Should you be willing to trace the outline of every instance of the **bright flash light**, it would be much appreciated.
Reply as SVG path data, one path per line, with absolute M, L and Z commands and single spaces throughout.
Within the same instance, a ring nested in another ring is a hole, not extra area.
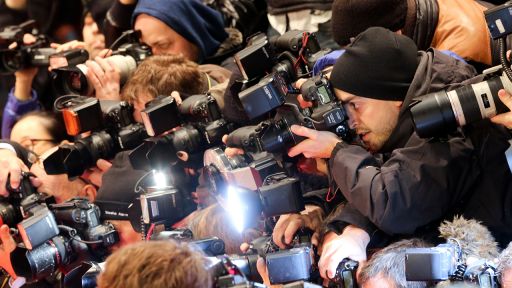
M 235 187 L 228 186 L 227 193 L 227 199 L 226 204 L 228 213 L 236 228 L 239 233 L 242 233 L 245 227 L 245 222 L 246 214 L 248 209 L 247 204 L 243 202 L 240 196 L 241 190 Z
M 153 170 L 153 175 L 155 184 L 157 188 L 162 188 L 167 186 L 167 179 L 165 175 L 161 171 Z

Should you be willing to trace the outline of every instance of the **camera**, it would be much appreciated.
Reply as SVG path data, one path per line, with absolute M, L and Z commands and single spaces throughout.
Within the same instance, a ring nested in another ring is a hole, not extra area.
M 359 264 L 357 261 L 352 260 L 348 258 L 344 258 L 339 264 L 336 270 L 335 276 L 329 280 L 329 287 L 336 288 L 334 287 L 352 288 L 356 288 L 358 287 L 356 274 Z
M 310 71 L 317 59 L 327 54 L 330 50 L 321 50 L 318 42 L 314 33 L 313 34 L 296 30 L 292 30 L 276 38 L 269 40 L 264 36 L 259 35 L 250 42 L 249 46 L 235 55 L 235 60 L 246 81 L 244 89 L 239 93 L 239 97 L 249 119 L 253 119 L 273 110 L 285 103 L 285 98 L 288 93 L 294 89 L 289 86 L 299 78 L 309 74 Z
M 202 155 L 197 155 L 210 147 L 222 144 L 222 136 L 233 130 L 233 124 L 222 119 L 220 110 L 214 98 L 209 94 L 193 95 L 185 99 L 178 108 L 172 96 L 160 96 L 146 104 L 146 108 L 142 112 L 142 116 L 146 129 L 153 135 L 160 135 L 162 136 L 148 138 L 130 154 L 130 161 L 135 168 L 159 167 L 164 164 L 175 163 L 179 160 L 176 154 L 179 150 L 189 153 L 189 160 L 183 164 L 195 168 L 202 165 Z M 175 130 L 164 135 L 163 133 L 172 129 Z
M 29 172 L 21 172 L 21 178 L 20 185 L 17 189 L 13 189 L 10 185 L 10 174 L 7 175 L 6 188 L 9 193 L 9 197 L 0 197 L 0 225 L 6 224 L 11 227 L 13 227 L 29 216 L 35 211 L 50 204 L 55 203 L 55 199 L 51 196 L 42 193 L 38 193 L 32 185 L 30 181 L 30 177 L 35 177 L 35 175 Z
M 129 30 L 123 33 L 115 43 L 121 43 L 121 40 L 127 40 L 128 42 L 123 44 L 118 47 L 114 46 L 112 56 L 105 58 L 119 70 L 120 74 L 120 84 L 123 85 L 129 78 L 139 63 L 151 55 L 151 49 L 147 46 L 139 43 L 138 40 L 140 35 L 140 31 Z M 75 66 L 71 64 L 68 66 L 52 70 L 52 81 L 57 92 L 61 95 L 75 94 L 76 95 L 92 95 L 94 91 L 92 85 L 88 80 L 86 76 L 88 69 L 85 64 L 79 64 Z
M 284 171 L 279 165 L 272 155 L 267 153 L 256 153 L 249 155 L 239 155 L 229 159 L 221 148 L 215 147 L 204 151 L 204 172 L 207 178 L 212 194 L 217 195 L 226 193 L 228 185 L 239 187 L 254 191 L 263 185 L 266 177 L 273 174 Z
M 451 91 L 442 91 L 431 93 L 420 98 L 411 104 L 411 112 L 416 132 L 421 138 L 426 138 L 438 136 L 442 136 L 455 131 L 457 127 L 462 126 L 509 111 L 507 107 L 502 103 L 498 96 L 498 92 L 501 88 L 512 93 L 512 84 L 506 75 L 495 76 L 485 81 L 479 83 L 461 87 Z
M 257 34 L 250 39 L 246 48 L 237 53 L 234 57 L 236 63 L 245 79 L 250 81 L 261 77 L 273 71 L 282 74 L 288 81 L 292 81 L 296 78 L 296 74 L 307 74 L 307 70 L 313 68 L 315 61 L 330 52 L 330 49 L 321 49 L 315 33 L 311 33 L 298 30 L 291 30 L 277 37 L 269 39 L 263 34 Z
M 111 224 L 103 225 L 99 222 L 99 208 L 85 199 L 74 198 L 64 203 L 49 205 L 49 208 L 40 209 L 32 216 L 21 222 L 18 226 L 24 245 L 17 248 L 11 253 L 11 260 L 15 273 L 30 280 L 42 279 L 54 273 L 57 269 L 64 270 L 73 269 L 79 260 L 103 260 L 107 253 L 106 249 L 119 241 L 117 233 Z
M 250 244 L 250 249 L 261 257 L 265 259 L 269 278 L 271 284 L 280 284 L 292 282 L 300 280 L 310 280 L 314 269 L 312 256 L 313 252 L 313 248 L 311 242 L 312 231 L 308 229 L 301 229 L 296 234 L 288 248 L 284 249 L 280 249 L 272 240 L 272 236 L 264 236 L 253 240 Z
M 112 159 L 119 151 L 132 149 L 138 146 L 147 136 L 144 127 L 133 120 L 133 107 L 124 101 L 98 100 L 94 98 L 70 96 L 58 98 L 58 106 L 62 107 L 64 120 L 67 133 L 74 136 L 87 131 L 93 131 L 89 136 L 75 140 L 74 144 L 63 144 L 43 161 L 46 172 L 51 175 L 66 173 L 70 178 L 81 175 L 86 169 L 95 166 L 97 159 Z
M 29 20 L 19 25 L 6 27 L 0 34 L 0 74 L 11 74 L 19 70 L 30 67 L 47 66 L 49 65 L 49 59 L 50 55 L 55 54 L 56 50 L 52 48 L 44 48 L 49 45 L 47 38 L 42 35 L 38 35 L 37 30 L 35 30 L 35 20 Z M 26 33 L 31 33 L 36 37 L 36 41 L 32 44 L 24 44 L 23 39 L 23 35 Z M 14 48 L 9 50 L 8 46 L 14 42 L 18 45 Z
M 461 87 L 451 91 L 441 91 L 428 94 L 417 99 L 411 105 L 410 109 L 416 132 L 421 138 L 426 138 L 445 135 L 454 131 L 459 127 L 509 111 L 499 98 L 497 93 L 501 89 L 505 89 L 508 93 L 512 93 L 512 71 L 506 56 L 506 36 L 512 33 L 511 26 L 512 18 L 509 12 L 511 3 L 505 3 L 484 12 L 491 37 L 499 42 L 501 66 L 492 67 L 484 71 L 485 81 L 478 83 Z
M 461 249 L 458 243 L 451 242 L 447 242 L 431 248 L 409 248 L 406 250 L 405 267 L 406 277 L 407 281 L 439 281 L 443 280 L 460 281 L 477 284 L 480 287 L 499 287 L 497 271 L 494 263 L 483 259 L 477 259 L 471 262 L 463 260 Z
M 461 277 L 465 269 L 462 263 L 462 257 L 460 247 L 455 243 L 448 242 L 431 248 L 410 248 L 406 250 L 405 264 L 406 280 L 411 281 L 446 280 L 455 277 Z
M 324 131 L 330 131 L 341 137 L 344 140 L 348 142 L 352 141 L 354 135 L 349 126 L 348 117 L 340 102 L 336 101 L 325 104 L 311 110 L 305 109 L 300 109 L 296 104 L 286 103 L 277 109 L 274 119 L 265 121 L 255 126 L 249 126 L 237 129 L 228 135 L 227 146 L 241 148 L 247 151 L 265 151 L 275 153 L 282 152 L 306 139 L 291 132 L 291 125 L 301 125 L 312 129 Z

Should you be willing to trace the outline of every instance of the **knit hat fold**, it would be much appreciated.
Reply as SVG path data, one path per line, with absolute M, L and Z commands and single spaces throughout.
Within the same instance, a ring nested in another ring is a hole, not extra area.
M 358 96 L 369 98 L 384 100 L 394 100 L 403 101 L 415 74 L 418 64 L 417 47 L 411 39 L 405 36 L 394 33 L 387 29 L 379 27 L 371 27 L 357 36 L 355 40 L 347 47 L 345 53 L 339 57 L 334 66 L 330 79 L 333 87 Z
M 157 18 L 168 25 L 172 29 L 199 48 L 200 54 L 200 62 L 216 53 L 220 45 L 228 36 L 224 28 L 224 24 L 222 16 L 219 12 L 207 6 L 198 0 L 139 0 L 132 16 L 132 24 L 138 15 L 145 14 Z

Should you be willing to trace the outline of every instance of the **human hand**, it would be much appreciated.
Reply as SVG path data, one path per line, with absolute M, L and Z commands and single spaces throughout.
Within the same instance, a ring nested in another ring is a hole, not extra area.
M 6 270 L 6 272 L 13 278 L 17 278 L 15 273 L 10 259 L 10 254 L 16 249 L 16 244 L 14 240 L 9 231 L 9 227 L 5 224 L 0 227 L 0 241 L 1 239 L 0 248 L 0 267 Z
M 93 86 L 95 90 L 95 95 L 97 99 L 104 100 L 120 100 L 120 70 L 112 62 L 107 59 L 102 58 L 98 56 L 99 57 L 95 57 L 94 61 L 86 61 L 86 65 L 88 69 L 86 76 L 89 81 Z
M 312 107 L 313 105 L 313 103 L 309 101 L 304 100 L 302 94 L 298 94 L 297 96 L 297 100 L 301 108 L 305 108 Z M 302 79 L 298 79 L 294 84 L 294 87 L 300 90 L 300 88 L 304 82 L 305 83 L 308 80 L 304 78 L 300 78 Z
M 243 149 L 239 148 L 227 147 L 226 148 L 224 152 L 227 157 L 231 158 L 237 155 L 242 155 L 245 153 Z M 228 135 L 224 135 L 222 138 L 222 142 L 225 144 L 227 143 Z
M 102 175 L 112 167 L 112 163 L 106 160 L 102 159 L 98 159 L 96 163 L 96 167 L 91 168 L 85 171 L 82 177 L 88 180 L 92 183 L 98 187 L 102 186 Z
M 337 267 L 344 258 L 348 258 L 360 262 L 359 267 L 363 267 L 361 261 L 365 261 L 367 257 L 366 254 L 366 247 L 370 240 L 369 235 L 363 230 L 354 226 L 348 225 L 344 230 L 340 236 L 333 232 L 330 232 L 325 235 L 320 249 L 321 251 L 321 256 L 318 264 L 321 277 L 325 279 L 330 279 L 334 277 L 336 272 Z
M 15 77 L 15 81 L 14 94 L 16 98 L 20 101 L 26 101 L 31 99 L 31 93 L 33 80 L 37 74 L 39 68 L 35 67 L 30 67 L 18 70 L 14 73 Z M 33 35 L 29 34 L 25 34 L 23 37 L 24 44 L 29 45 L 35 43 L 36 39 Z M 13 49 L 17 47 L 17 43 L 12 43 L 8 48 Z
M 500 124 L 506 126 L 508 129 L 512 129 L 512 112 L 506 112 L 495 116 L 490 119 L 493 123 Z M 512 95 L 503 89 L 498 90 L 498 95 L 501 101 L 508 109 L 512 111 Z
M 302 153 L 306 158 L 329 158 L 333 150 L 337 143 L 342 141 L 334 133 L 325 131 L 319 131 L 302 126 L 296 125 L 292 125 L 291 130 L 294 134 L 308 138 L 293 147 L 288 151 L 288 155 L 292 157 L 296 156 Z
M 68 51 L 68 50 L 77 49 L 86 49 L 87 47 L 86 43 L 81 41 L 75 40 L 61 44 L 56 43 L 52 43 L 51 42 L 50 47 L 56 49 L 57 52 Z
M 281 215 L 274 228 L 272 235 L 274 243 L 282 249 L 287 248 L 292 241 L 296 233 L 299 229 L 307 227 L 313 231 L 318 232 L 321 226 L 323 219 L 323 211 L 320 207 L 312 205 L 306 205 L 305 210 L 298 214 L 289 214 Z M 318 233 L 315 233 L 312 241 L 313 245 L 318 243 L 317 237 Z
M 15 189 L 19 187 L 21 178 L 21 172 L 24 171 L 28 172 L 29 171 L 28 167 L 24 164 L 22 160 L 17 157 L 16 153 L 10 150 L 6 149 L 0 149 L 0 195 L 5 197 L 9 197 L 9 193 L 6 188 L 7 178 L 10 177 L 10 186 Z

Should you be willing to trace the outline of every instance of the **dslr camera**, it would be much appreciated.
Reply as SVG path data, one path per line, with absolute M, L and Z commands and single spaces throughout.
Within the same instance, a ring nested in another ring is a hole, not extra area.
M 275 153 L 282 152 L 304 140 L 304 137 L 298 136 L 291 132 L 290 127 L 295 124 L 307 127 L 312 129 L 333 132 L 349 143 L 353 139 L 353 133 L 349 126 L 347 114 L 340 101 L 337 101 L 332 90 L 328 80 L 324 75 L 319 75 L 307 80 L 301 87 L 301 92 L 305 100 L 309 101 L 313 103 L 313 107 L 302 109 L 296 104 L 292 103 L 285 103 L 276 109 L 276 116 L 271 120 L 264 121 L 258 125 L 239 128 L 228 135 L 227 146 L 241 148 L 247 151 L 265 151 Z
M 34 212 L 43 208 L 50 204 L 55 203 L 55 199 L 51 196 L 42 193 L 38 193 L 32 185 L 30 181 L 30 177 L 35 177 L 35 175 L 29 172 L 21 172 L 21 178 L 20 185 L 16 190 L 10 186 L 10 174 L 8 174 L 6 185 L 6 188 L 9 193 L 9 197 L 0 197 L 0 225 L 6 224 L 10 227 L 13 227 L 34 213 Z
M 459 281 L 473 283 L 481 287 L 499 287 L 497 271 L 494 263 L 483 259 L 479 259 L 470 263 L 463 261 L 461 249 L 457 242 L 447 242 L 431 248 L 408 248 L 406 251 L 405 265 L 406 279 L 409 281 L 440 281 L 444 280 Z
M 163 164 L 175 163 L 179 160 L 175 154 L 179 151 L 186 151 L 189 155 L 189 159 L 185 164 L 193 167 L 202 166 L 202 153 L 205 149 L 222 144 L 222 136 L 233 130 L 233 124 L 229 123 L 224 120 L 216 101 L 210 94 L 202 94 L 186 97 L 178 108 L 173 96 L 160 96 L 147 103 L 145 109 L 141 112 L 144 124 L 150 136 L 158 136 L 149 138 L 129 155 L 133 166 L 137 168 L 157 167 Z M 163 132 L 175 129 L 167 134 Z
M 487 69 L 484 73 L 486 80 L 482 82 L 461 87 L 451 91 L 441 91 L 428 94 L 417 99 L 411 105 L 410 109 L 416 132 L 420 137 L 425 138 L 443 136 L 454 131 L 459 127 L 509 111 L 499 98 L 497 93 L 501 89 L 505 89 L 508 93 L 512 93 L 512 72 L 509 62 L 506 57 L 506 37 L 512 33 L 512 17 L 509 12 L 512 7 L 512 3 L 508 2 L 483 12 L 492 38 L 498 41 L 501 52 L 501 65 Z
M 99 100 L 94 98 L 74 96 L 65 96 L 58 99 L 57 106 L 61 108 L 67 132 L 70 135 L 76 136 L 83 132 L 92 131 L 91 135 L 75 140 L 74 144 L 63 144 L 43 161 L 46 172 L 51 175 L 66 173 L 70 178 L 82 175 L 85 170 L 94 166 L 98 159 L 112 159 L 118 152 L 135 148 L 147 137 L 144 127 L 133 119 L 133 107 L 124 101 Z
M 111 57 L 104 58 L 114 65 L 120 72 L 120 84 L 124 85 L 136 68 L 138 64 L 151 55 L 151 49 L 147 46 L 139 43 L 140 31 L 129 30 L 124 32 L 114 43 L 125 43 L 118 46 L 112 47 L 113 52 Z M 79 64 L 69 63 L 69 66 L 58 68 L 52 70 L 52 81 L 57 92 L 61 95 L 69 95 L 69 94 L 90 96 L 94 92 L 92 84 L 88 80 L 86 76 L 88 69 L 84 63 L 86 59 Z
M 77 260 L 103 260 L 107 254 L 107 248 L 119 241 L 118 235 L 111 224 L 103 225 L 100 221 L 100 212 L 97 206 L 82 198 L 74 198 L 62 204 L 52 204 L 39 210 L 30 217 L 18 224 L 18 228 L 23 244 L 14 250 L 11 254 L 11 260 L 15 273 L 30 280 L 42 279 L 52 274 L 58 269 L 68 270 L 74 266 Z
M 253 119 L 271 111 L 285 103 L 287 94 L 294 90 L 289 86 L 299 78 L 308 75 L 316 60 L 330 52 L 329 49 L 321 50 L 318 42 L 314 33 L 313 34 L 296 30 L 292 30 L 276 38 L 269 40 L 263 35 L 258 35 L 250 41 L 249 46 L 235 55 L 235 60 L 246 81 L 244 90 L 239 93 L 239 97 L 249 118 Z

